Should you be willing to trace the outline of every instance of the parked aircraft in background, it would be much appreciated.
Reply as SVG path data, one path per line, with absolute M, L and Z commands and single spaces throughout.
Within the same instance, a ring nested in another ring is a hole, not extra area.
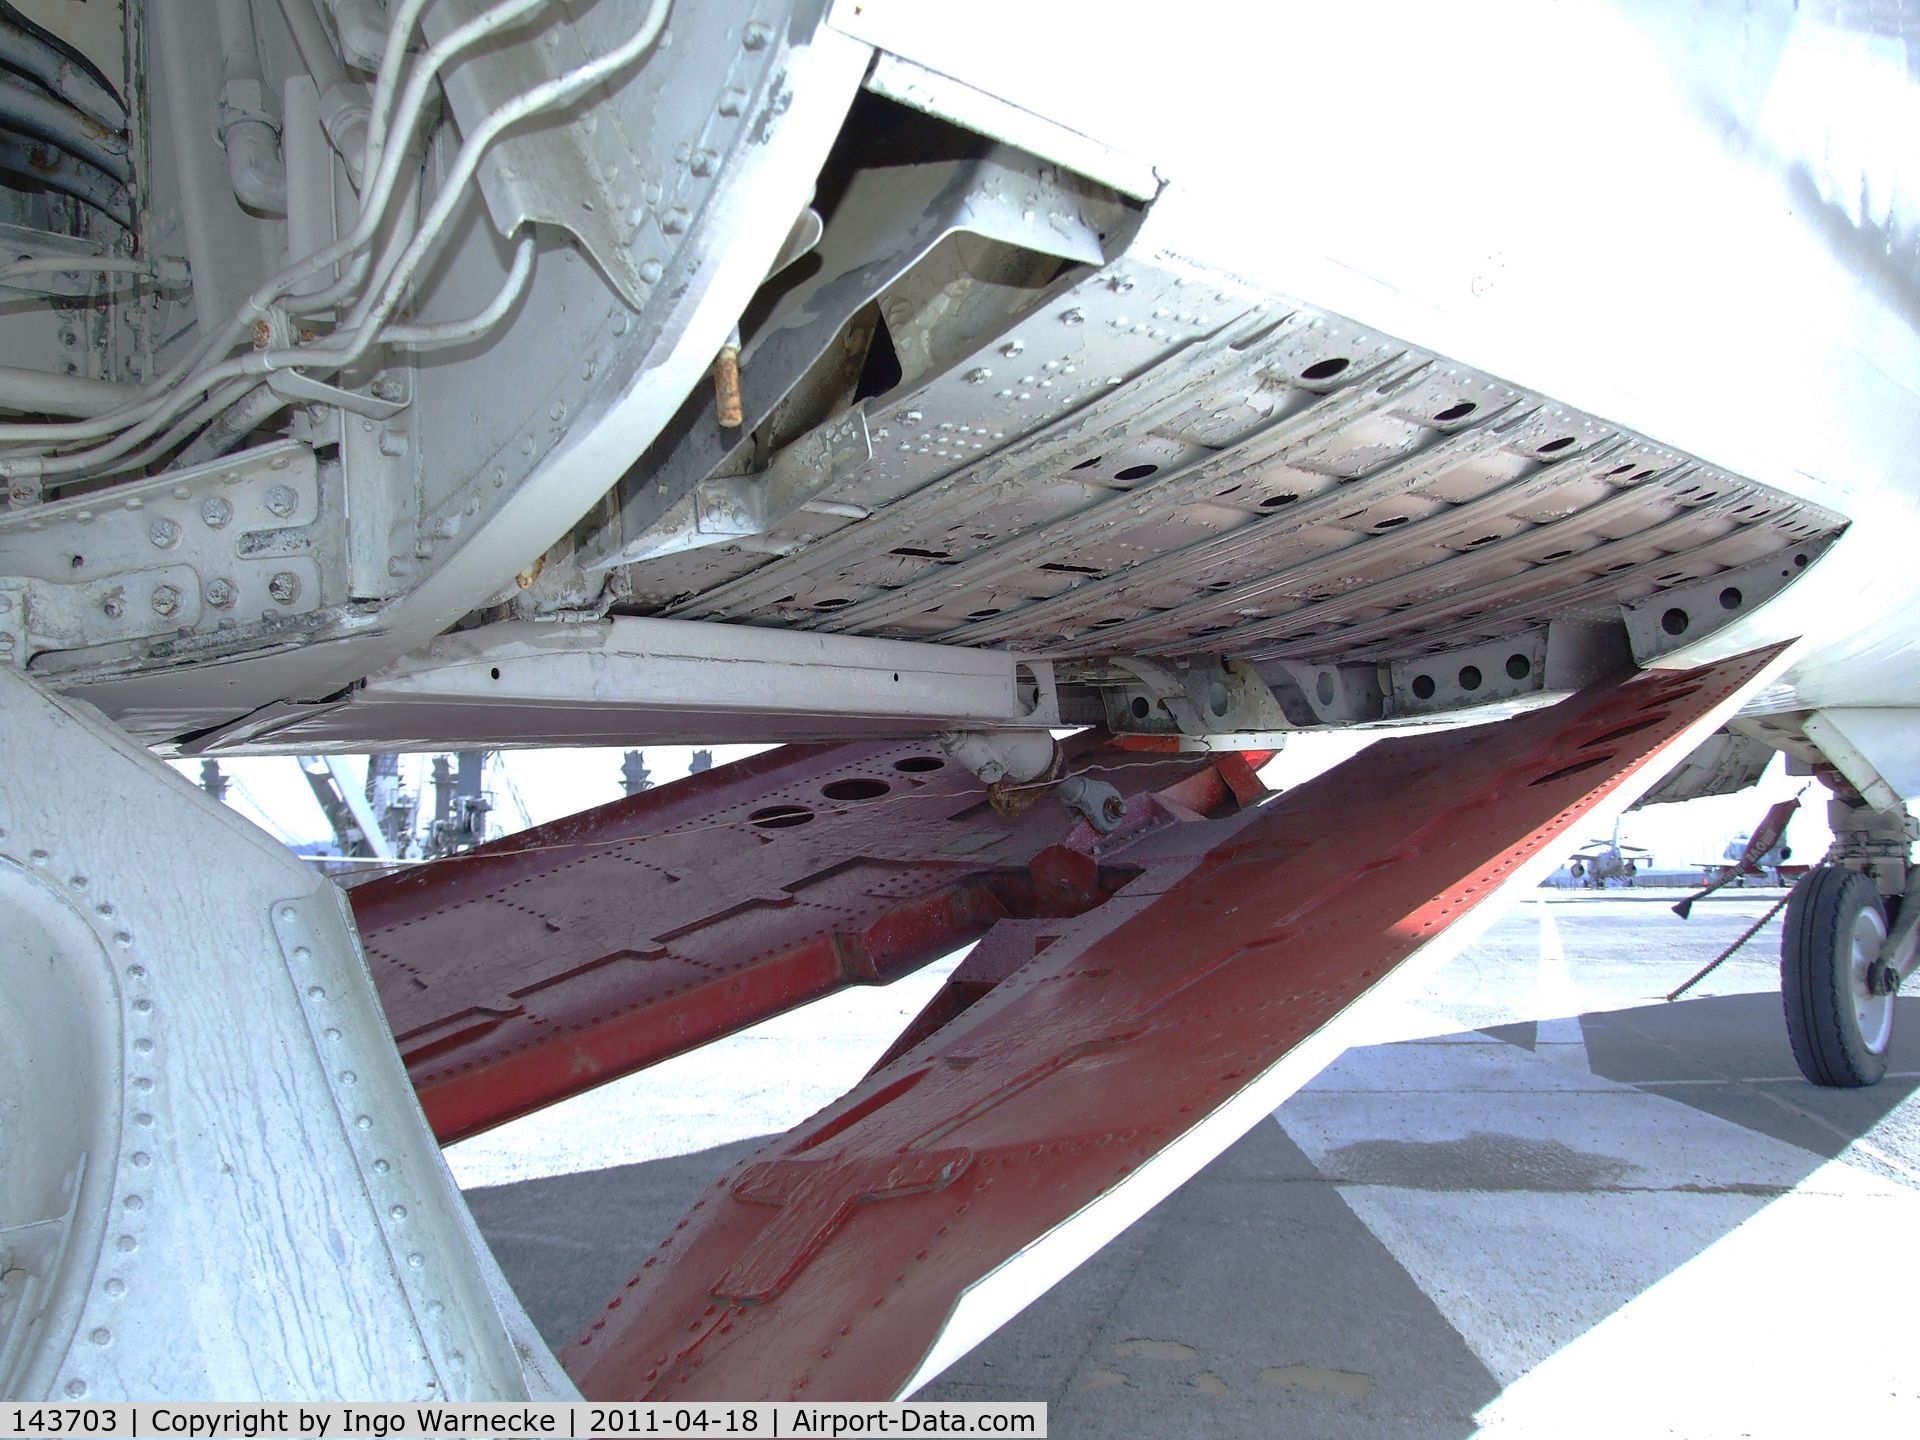
M 1642 847 L 1624 844 L 1620 840 L 1620 827 L 1616 821 L 1610 839 L 1589 841 L 1573 854 L 1567 864 L 1568 875 L 1590 888 L 1604 888 L 1607 880 L 1620 879 L 1630 884 L 1638 873 L 1651 865 L 1651 852 Z

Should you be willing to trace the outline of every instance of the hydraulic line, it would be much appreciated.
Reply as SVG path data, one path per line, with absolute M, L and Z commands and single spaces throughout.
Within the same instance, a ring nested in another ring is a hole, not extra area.
M 464 319 L 388 327 L 382 336 L 383 343 L 402 348 L 421 350 L 444 348 L 466 342 L 487 332 L 503 318 L 524 292 L 531 273 L 537 246 L 534 234 L 526 233 L 518 240 L 508 275 L 496 297 L 483 309 Z
M 11 6 L 0 2 L 0 64 L 35 80 L 54 96 L 68 103 L 108 130 L 119 131 L 127 121 L 125 105 L 101 79 Z
M 131 228 L 133 220 L 131 201 L 125 185 L 76 156 L 42 140 L 13 134 L 0 128 L 0 170 L 79 200 L 123 227 Z
M 132 385 L 74 375 L 56 374 L 13 366 L 0 366 L 0 409 L 63 415 L 95 415 L 125 403 L 138 389 Z
M 435 74 L 460 54 L 542 7 L 549 0 L 508 0 L 450 32 L 427 51 L 411 74 L 396 110 L 391 134 L 382 134 L 383 94 L 390 101 L 411 29 L 429 0 L 406 0 L 396 19 L 376 86 L 368 141 L 369 155 L 379 154 L 378 173 L 362 197 L 362 213 L 352 232 L 279 273 L 251 295 L 238 313 L 144 388 L 140 405 L 90 421 L 48 426 L 0 426 L 0 442 L 50 444 L 103 437 L 147 418 L 213 357 L 231 349 L 270 308 L 296 286 L 355 253 L 377 235 L 412 133 L 418 124 Z M 303 303 L 321 302 L 322 296 L 303 297 Z
M 82 159 L 124 184 L 132 178 L 125 139 L 65 102 L 49 96 L 33 84 L 5 70 L 0 70 L 0 126 L 41 139 Z
M 62 476 L 85 472 L 119 457 L 163 427 L 184 402 L 231 378 L 262 375 L 278 369 L 319 367 L 332 372 L 352 364 L 378 341 L 381 330 L 431 253 L 483 157 L 501 133 L 531 115 L 562 104 L 631 63 L 657 40 L 670 8 L 669 0 L 654 0 L 646 17 L 624 41 L 602 56 L 522 93 L 487 117 L 462 146 L 419 232 L 385 271 L 377 296 L 362 297 L 345 326 L 327 340 L 346 343 L 263 350 L 212 366 L 159 401 L 140 422 L 108 444 L 53 458 L 34 456 L 0 461 L 0 473 Z M 331 262 L 330 246 L 294 269 Z M 0 437 L 33 440 L 37 435 L 17 436 L 0 426 Z M 284 272 L 271 289 L 286 284 L 289 272 Z

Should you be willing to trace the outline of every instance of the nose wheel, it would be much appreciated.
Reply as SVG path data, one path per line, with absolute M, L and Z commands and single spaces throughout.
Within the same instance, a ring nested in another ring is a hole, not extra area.
M 1887 954 L 1888 925 L 1881 899 L 1872 880 L 1855 870 L 1831 865 L 1814 868 L 1795 885 L 1787 906 L 1781 957 L 1782 994 L 1793 1055 L 1804 1077 L 1818 1086 L 1854 1088 L 1876 1084 L 1886 1073 L 1900 973 Z

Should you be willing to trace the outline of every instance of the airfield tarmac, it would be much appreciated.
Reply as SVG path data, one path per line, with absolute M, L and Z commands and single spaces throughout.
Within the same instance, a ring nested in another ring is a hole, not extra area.
M 1160 1207 L 925 1390 L 926 1398 L 1047 1400 L 1053 1436 L 1791 1435 L 1920 1429 L 1920 1357 L 1911 1338 L 1920 1267 L 1920 997 L 1900 999 L 1890 1076 L 1870 1091 L 1819 1091 L 1800 1080 L 1787 1049 L 1778 996 L 1778 921 L 1678 1004 L 1659 999 L 1766 911 L 1781 892 L 1749 889 L 1701 903 L 1683 924 L 1654 891 L 1538 892 L 1458 955 L 1348 1017 L 1348 1053 Z M 892 987 L 843 995 L 451 1149 L 449 1157 L 483 1231 L 542 1333 L 559 1349 L 720 1171 L 851 1084 L 944 975 L 946 963 Z

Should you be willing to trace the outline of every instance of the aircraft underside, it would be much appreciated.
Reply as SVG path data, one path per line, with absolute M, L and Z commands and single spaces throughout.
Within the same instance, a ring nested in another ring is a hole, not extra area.
M 304 1395 L 893 1396 L 910 1393 L 1166 1194 L 1338 1053 L 1332 1022 L 1373 985 L 1560 863 L 1571 831 L 1626 807 L 1741 789 L 1779 749 L 1834 789 L 1837 845 L 1789 910 L 1788 1030 L 1810 1080 L 1871 1084 L 1886 1047 L 1871 1025 L 1916 961 L 1907 893 L 1916 728 L 1906 334 L 1873 323 L 1791 361 L 1852 385 L 1808 449 L 1722 444 L 1729 412 L 1765 431 L 1759 387 L 1702 387 L 1696 426 L 1582 380 L 1565 316 L 1492 310 L 1482 333 L 1448 319 L 1468 292 L 1420 295 L 1418 226 L 1394 211 L 1409 269 L 1356 280 L 1245 257 L 1298 236 L 1244 192 L 1205 212 L 1066 85 L 1053 116 L 1010 61 L 961 47 L 936 66 L 916 12 L 882 4 L 348 0 L 149 2 L 61 35 L 0 7 L 0 143 L 20 131 L 41 161 L 0 165 L 6 367 L 0 371 L 0 880 L 20 921 L 1 953 L 0 1228 L 0 1394 Z M 863 1084 L 721 1182 L 637 1276 L 608 1274 L 609 1309 L 555 1367 L 480 1245 L 435 1149 L 848 985 L 884 983 L 976 941 L 979 946 Z M 341 894 L 152 758 L 669 741 L 777 741 L 779 750 Z M 1391 732 L 1359 758 L 1276 798 L 1253 773 L 1293 733 L 1363 727 Z M 1705 370 L 1771 374 L 1717 327 L 1674 325 Z M 1836 244 L 1828 318 L 1888 279 Z M 192 1326 L 160 1325 L 148 1295 L 197 1294 Z

